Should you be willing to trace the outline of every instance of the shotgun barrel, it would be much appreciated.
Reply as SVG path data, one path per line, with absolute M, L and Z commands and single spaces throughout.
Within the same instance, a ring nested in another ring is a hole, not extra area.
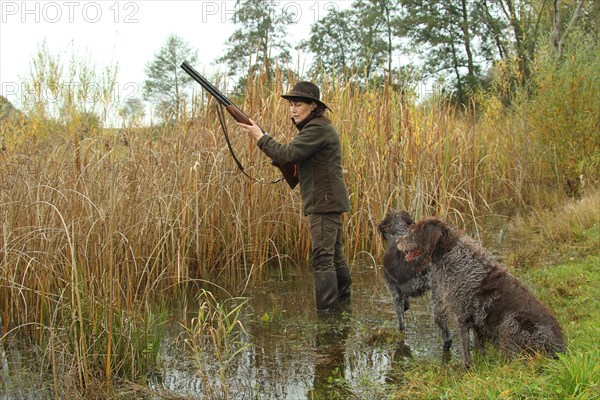
M 250 126 L 250 118 L 220 91 L 200 74 L 186 61 L 181 64 L 181 68 L 196 81 L 222 105 L 223 105 L 232 117 L 237 121 Z M 292 189 L 298 184 L 297 167 L 295 163 L 290 162 L 282 165 L 274 162 L 273 163 L 281 172 L 284 179 Z M 245 172 L 243 167 L 235 155 L 230 143 L 224 126 L 223 126 L 225 137 L 230 151 L 233 157 L 241 171 L 250 178 L 256 180 Z M 260 128 L 263 132 L 264 130 Z
M 195 80 L 223 105 L 225 106 L 233 104 L 226 96 L 215 87 L 192 67 L 186 60 L 181 65 L 182 69 Z
M 205 78 L 200 74 L 188 63 L 185 61 L 181 64 L 181 68 L 191 76 L 195 80 L 221 104 L 223 105 L 236 121 L 249 125 L 250 125 L 249 116 L 247 115 L 240 109 L 220 91 Z

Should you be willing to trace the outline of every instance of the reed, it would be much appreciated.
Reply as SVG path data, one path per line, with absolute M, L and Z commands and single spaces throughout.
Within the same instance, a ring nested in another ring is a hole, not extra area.
M 156 359 L 164 316 L 158 299 L 173 299 L 193 283 L 201 287 L 204 279 L 224 281 L 239 290 L 250 282 L 260 283 L 268 269 L 287 259 L 305 260 L 310 254 L 309 236 L 298 191 L 290 191 L 286 184 L 258 185 L 240 174 L 228 153 L 218 122 L 214 101 L 199 94 L 177 125 L 86 131 L 81 111 L 72 105 L 70 114 L 54 120 L 39 102 L 27 121 L 2 132 L 5 149 L 0 152 L 0 295 L 1 341 L 9 340 L 17 332 L 28 335 L 43 345 L 45 362 L 54 378 L 64 376 L 81 396 L 95 390 L 110 390 L 111 381 L 138 380 Z M 464 109 L 457 108 L 438 95 L 421 104 L 411 92 L 387 86 L 363 86 L 348 76 L 322 76 L 323 99 L 334 111 L 330 116 L 341 137 L 352 210 L 347 216 L 347 254 L 352 261 L 368 255 L 372 260 L 384 251 L 376 227 L 389 208 L 405 208 L 417 216 L 440 214 L 485 242 L 488 217 L 495 215 L 510 215 L 565 195 L 546 159 L 531 152 L 532 133 L 523 113 L 509 114 L 492 96 L 483 96 Z M 274 81 L 260 75 L 250 81 L 245 97 L 233 99 L 279 141 L 290 141 L 296 133 L 280 95 L 286 91 L 289 77 L 277 70 Z M 264 181 L 278 177 L 266 157 L 229 121 L 233 145 L 248 173 Z M 587 181 L 593 183 L 598 177 L 590 174 Z
M 239 355 L 250 346 L 245 337 L 246 333 L 240 319 L 240 314 L 248 299 L 234 298 L 228 298 L 222 301 L 217 299 L 211 292 L 202 289 L 197 297 L 199 307 L 196 316 L 188 323 L 184 323 L 182 337 L 190 356 L 194 361 L 198 376 L 202 379 L 203 393 L 209 398 L 229 398 L 229 393 L 227 382 L 235 372 L 234 363 Z

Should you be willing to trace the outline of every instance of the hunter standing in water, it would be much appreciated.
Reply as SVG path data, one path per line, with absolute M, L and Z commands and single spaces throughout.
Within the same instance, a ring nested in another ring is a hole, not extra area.
M 296 162 L 304 213 L 309 221 L 311 241 L 311 262 L 314 278 L 316 306 L 318 312 L 327 312 L 335 309 L 339 303 L 350 299 L 351 276 L 343 248 L 343 235 L 342 213 L 350 211 L 350 207 L 347 188 L 344 180 L 341 162 L 342 154 L 339 136 L 329 119 L 324 116 L 328 106 L 320 100 L 320 89 L 312 82 L 298 82 L 290 93 L 281 96 L 288 101 L 292 120 L 300 133 L 288 144 L 280 144 L 264 132 L 250 119 L 251 125 L 237 123 L 245 130 L 249 137 L 257 141 L 257 145 L 267 156 L 280 165 L 290 162 Z

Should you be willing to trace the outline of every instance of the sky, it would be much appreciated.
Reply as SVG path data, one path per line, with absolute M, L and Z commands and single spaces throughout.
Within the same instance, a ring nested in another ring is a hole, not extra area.
M 144 69 L 165 42 L 169 34 L 175 34 L 188 42 L 193 48 L 198 50 L 198 63 L 193 66 L 201 73 L 212 72 L 220 67 L 214 65 L 214 60 L 225 53 L 225 41 L 239 27 L 230 21 L 235 8 L 235 0 L 215 1 L 193 0 L 98 0 L 94 1 L 80 0 L 51 1 L 21 0 L 0 0 L 0 93 L 18 108 L 23 91 L 22 83 L 29 74 L 31 63 L 41 45 L 45 42 L 51 55 L 60 55 L 65 66 L 71 53 L 84 58 L 100 72 L 104 67 L 118 65 L 118 76 L 115 88 L 119 99 L 140 97 L 142 83 L 145 78 Z M 351 5 L 351 0 L 320 1 L 314 0 L 279 0 L 278 10 L 294 13 L 297 23 L 289 27 L 289 43 L 296 44 L 310 34 L 310 25 L 323 16 L 332 8 L 345 8 Z M 305 56 L 295 53 L 297 66 L 308 68 L 308 60 Z

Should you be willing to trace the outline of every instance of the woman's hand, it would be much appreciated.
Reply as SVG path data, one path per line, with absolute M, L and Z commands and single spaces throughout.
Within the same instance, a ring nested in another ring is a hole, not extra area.
M 251 125 L 248 125 L 238 122 L 238 125 L 245 131 L 249 138 L 251 138 L 257 141 L 263 136 L 263 133 L 260 127 L 251 119 L 249 119 Z

